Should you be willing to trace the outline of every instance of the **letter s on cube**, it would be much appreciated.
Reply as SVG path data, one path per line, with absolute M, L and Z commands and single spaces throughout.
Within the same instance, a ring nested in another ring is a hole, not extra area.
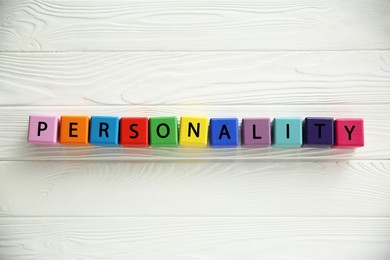
M 56 116 L 46 116 L 30 115 L 29 119 L 28 142 L 32 143 L 41 144 L 54 144 L 58 143 L 58 130 L 59 118 Z
M 149 126 L 148 128 L 149 121 L 147 117 L 122 117 L 120 120 L 120 145 L 127 147 L 147 147 L 149 144 Z

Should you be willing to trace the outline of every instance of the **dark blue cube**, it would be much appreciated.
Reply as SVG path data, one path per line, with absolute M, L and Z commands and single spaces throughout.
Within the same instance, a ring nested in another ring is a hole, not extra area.
M 238 145 L 238 118 L 210 118 L 210 129 L 209 133 L 210 137 L 210 147 L 234 147 Z
M 327 146 L 331 147 L 334 143 L 334 119 L 326 117 L 307 117 L 304 122 L 304 132 L 303 130 L 304 138 L 304 146 L 322 147 Z

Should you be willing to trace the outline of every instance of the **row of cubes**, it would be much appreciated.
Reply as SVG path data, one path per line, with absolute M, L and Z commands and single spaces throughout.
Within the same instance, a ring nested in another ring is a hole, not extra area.
M 179 145 L 205 147 L 209 143 L 211 147 L 234 147 L 239 145 L 239 122 L 237 118 L 212 118 L 185 116 L 180 117 L 180 128 L 176 117 L 137 117 L 83 116 L 61 116 L 61 118 L 54 116 L 29 116 L 28 142 L 40 144 L 88 145 L 105 146 L 113 146 L 144 147 L 150 145 L 154 147 L 165 146 L 175 146 Z M 364 145 L 363 119 L 357 118 L 345 118 L 335 119 L 327 117 L 308 117 L 303 121 L 299 118 L 276 118 L 272 121 L 268 118 L 243 118 L 241 124 L 241 145 L 247 147 L 266 147 L 271 145 L 279 147 L 298 147 L 302 146 L 348 148 L 360 147 Z

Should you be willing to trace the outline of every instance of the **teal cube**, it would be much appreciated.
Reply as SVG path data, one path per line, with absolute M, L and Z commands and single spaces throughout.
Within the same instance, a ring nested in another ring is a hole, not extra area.
M 276 147 L 302 147 L 302 122 L 300 118 L 275 118 L 273 124 L 273 145 Z

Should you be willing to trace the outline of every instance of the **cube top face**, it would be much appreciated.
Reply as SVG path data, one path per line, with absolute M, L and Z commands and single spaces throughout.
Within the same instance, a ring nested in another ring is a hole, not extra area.
M 302 147 L 302 122 L 300 118 L 290 117 L 292 118 L 275 118 L 273 124 L 274 124 L 273 135 L 274 147 Z
M 335 143 L 334 148 L 353 148 L 360 147 L 364 146 L 364 124 L 363 119 L 359 118 L 344 118 L 342 119 L 336 119 L 334 127 L 335 127 Z
M 58 143 L 58 132 L 59 118 L 55 116 L 43 116 L 33 115 L 29 117 L 28 140 L 28 142 L 32 143 L 41 144 L 54 144 Z
M 88 145 L 89 129 L 89 116 L 62 116 L 60 124 L 60 143 L 67 145 Z
M 200 117 L 186 116 L 182 116 L 180 120 L 180 126 L 179 143 L 184 146 L 192 146 L 203 147 L 207 146 L 208 139 L 209 123 L 209 118 Z
M 334 142 L 334 119 L 329 117 L 306 117 L 304 125 L 304 146 L 321 147 L 329 147 L 333 146 Z
M 150 142 L 151 146 L 159 147 L 160 146 L 178 146 L 178 122 L 176 117 L 151 117 L 149 120 L 149 130 Z
M 210 147 L 233 147 L 237 146 L 239 142 L 238 139 L 238 118 L 210 118 Z
M 247 147 L 267 147 L 271 145 L 271 122 L 269 118 L 242 118 L 242 146 Z
M 99 116 L 93 116 L 90 118 L 89 135 L 89 143 L 93 145 L 110 146 L 118 146 L 119 124 L 119 117 Z
M 120 119 L 120 143 L 122 146 L 133 147 L 145 147 L 149 146 L 149 119 L 146 117 L 125 117 Z

